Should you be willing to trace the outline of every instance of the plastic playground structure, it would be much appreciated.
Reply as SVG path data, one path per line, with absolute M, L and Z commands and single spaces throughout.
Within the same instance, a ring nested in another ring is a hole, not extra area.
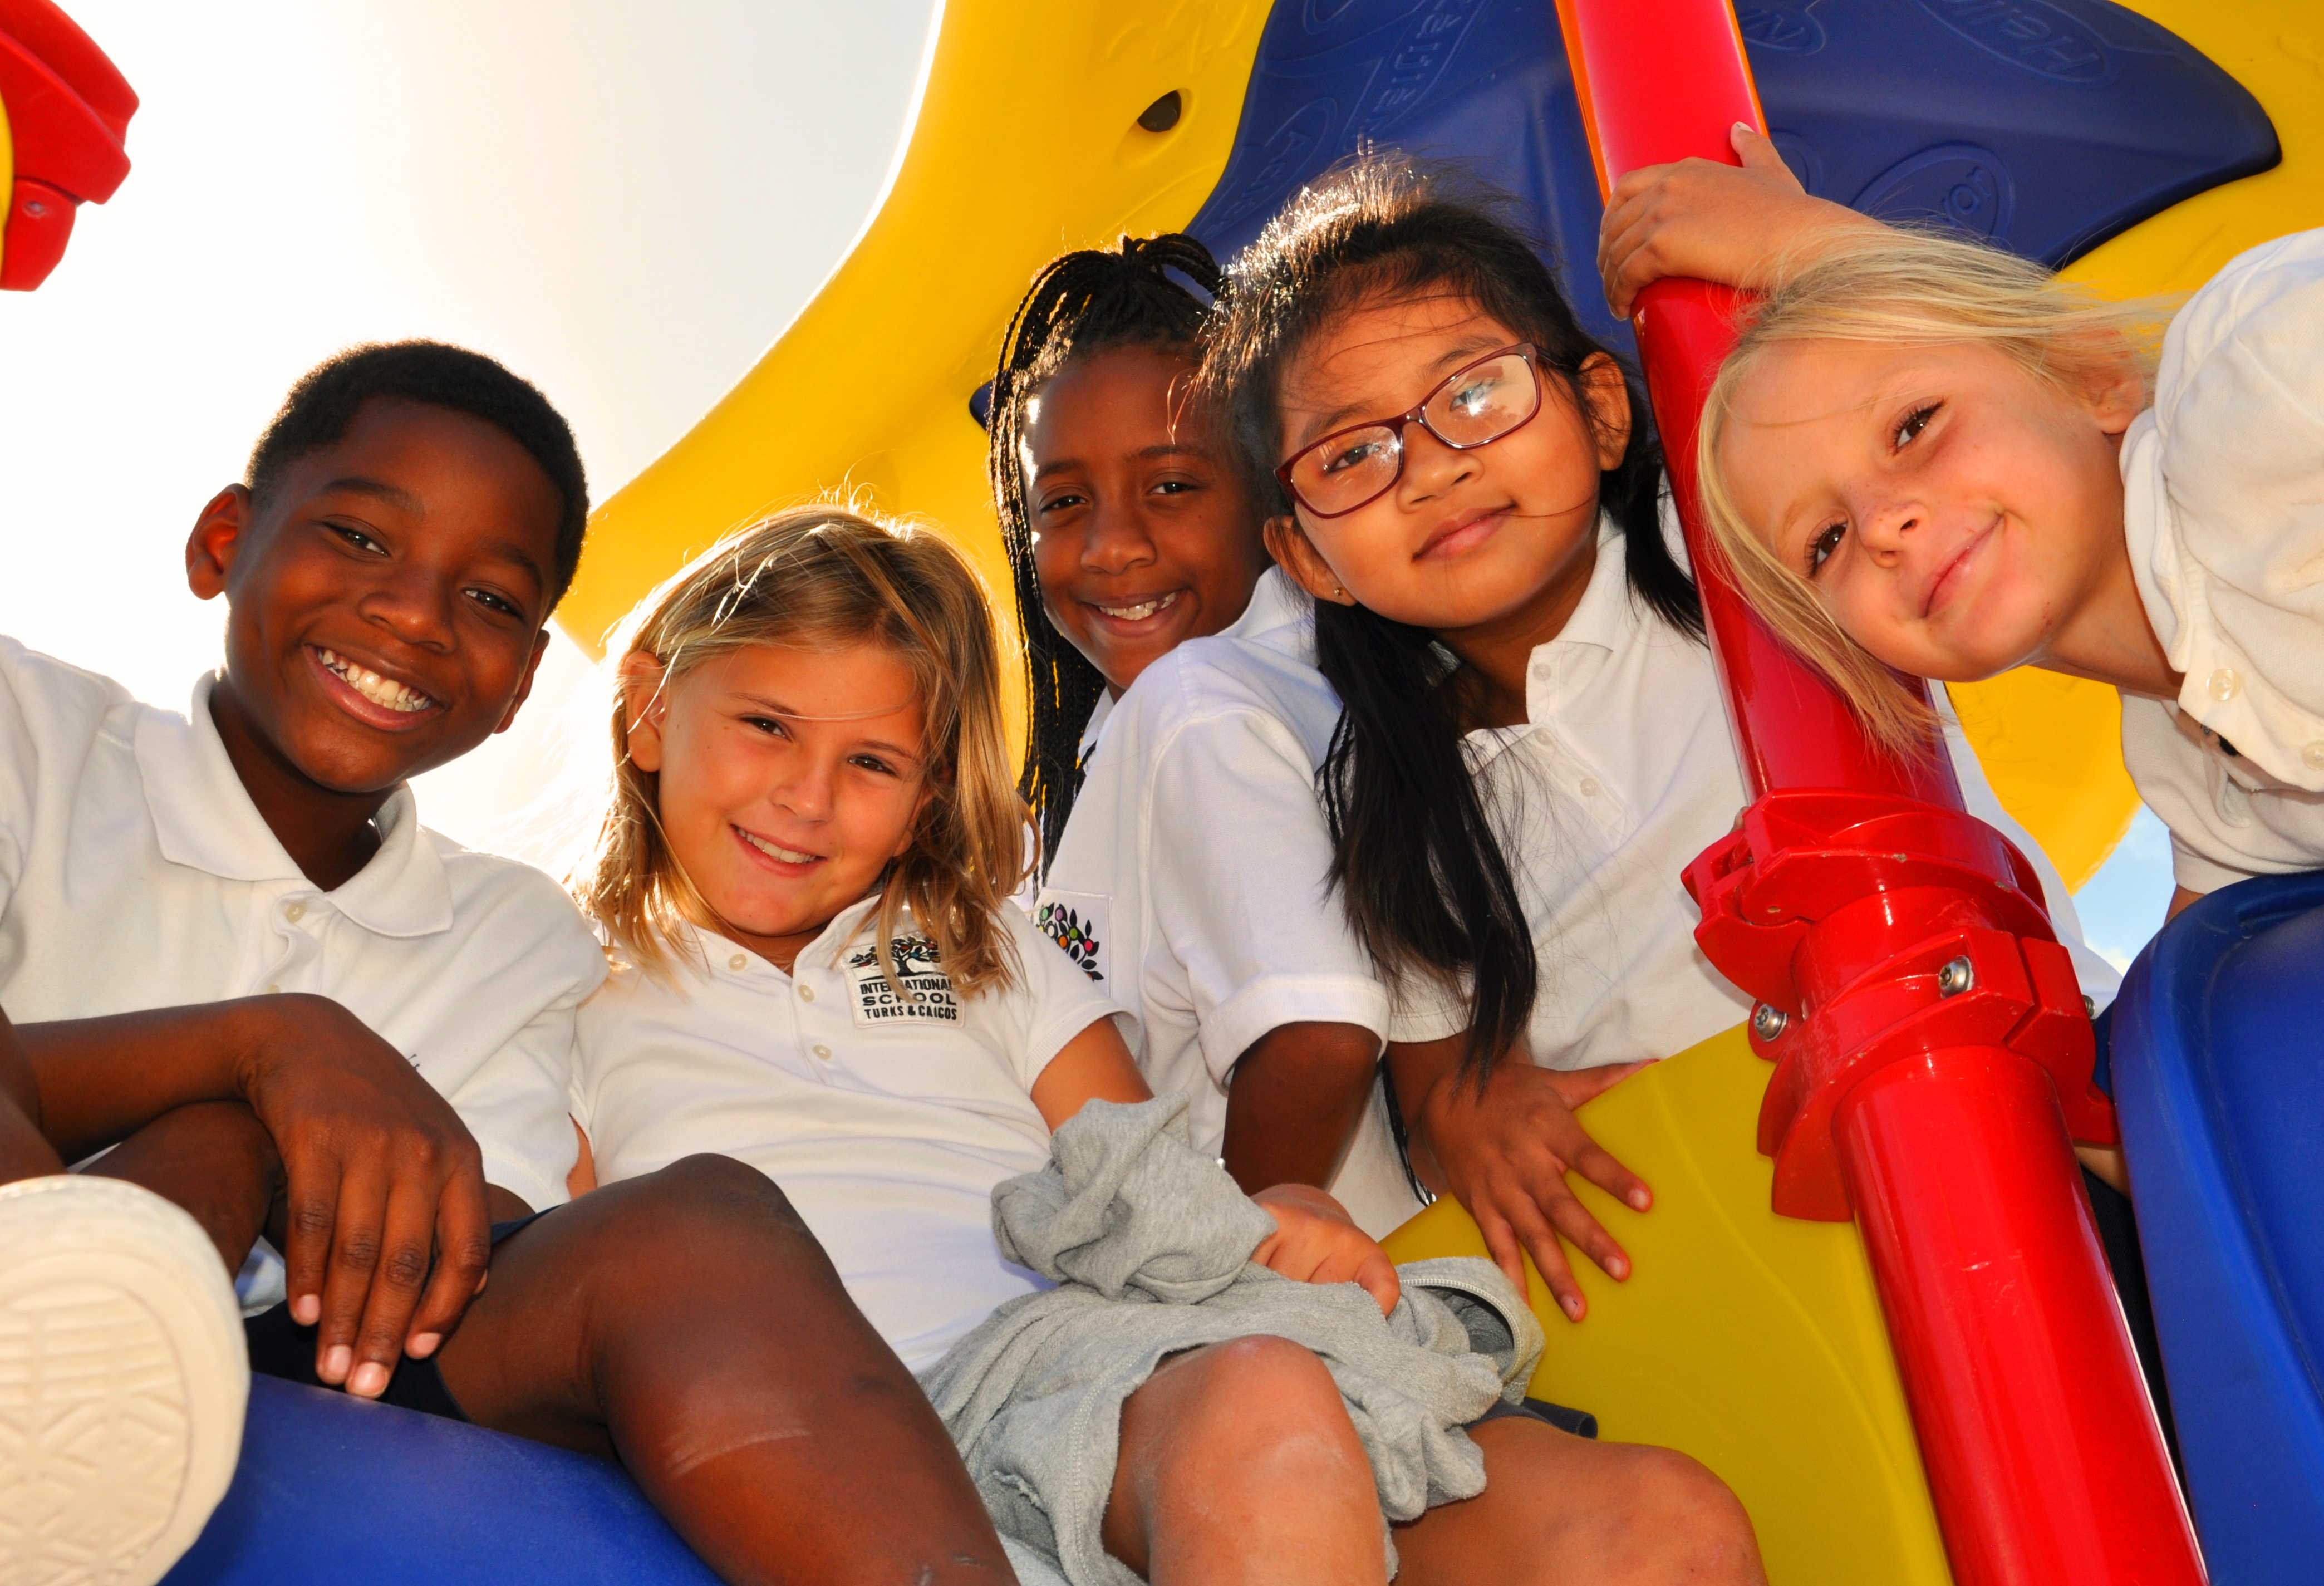
M 2124 1328 L 2068 1143 L 2116 1139 L 2116 1107 L 2092 1085 L 2089 1019 L 2024 862 L 1962 808 L 1949 770 L 1909 772 L 1871 753 L 1837 699 L 1709 578 L 1705 604 L 1753 805 L 1743 825 L 1686 868 L 1706 954 L 1759 1003 L 1761 1018 L 1629 1079 L 1590 1107 L 1592 1133 L 1658 1188 L 1644 1218 L 1582 1186 L 1636 1260 L 1627 1285 L 1582 1271 L 1591 1319 L 1554 1322 L 1534 1393 L 1594 1411 L 1607 1437 L 1678 1446 L 1715 1469 L 1750 1509 L 1773 1580 L 1786 1582 L 2305 1582 L 2324 1555 L 2324 1225 L 2311 1169 L 2324 1141 L 2324 876 L 2286 876 L 2225 890 L 2181 915 L 2138 959 L 2116 1014 L 2113 1067 L 2182 1457 L 2185 1500 Z M 562 622 L 588 644 L 701 545 L 770 508 L 838 487 L 948 527 L 1006 588 L 971 405 L 1025 281 L 1059 248 L 1184 228 L 1226 257 L 1304 182 L 1366 143 L 1460 160 L 1524 200 L 1596 332 L 1637 346 L 1692 543 L 1700 544 L 1689 460 L 1698 399 L 1729 338 L 1727 297 L 1696 281 L 1658 282 L 1627 327 L 1608 320 L 1590 268 L 1603 184 L 1640 164 L 1726 152 L 1734 120 L 1764 125 L 1810 189 L 1885 217 L 1935 217 L 2120 294 L 2190 290 L 2249 245 L 2324 223 L 2324 21 L 2308 0 L 957 0 L 942 8 L 910 134 L 877 213 L 843 266 L 721 404 L 601 510 Z M 710 1580 L 613 1465 L 261 1379 L 235 1487 L 171 1582 Z M 49 0 L 0 0 L 0 288 L 32 289 L 62 257 L 78 203 L 107 199 L 125 175 L 130 88 Z M 1995 789 L 2075 887 L 2102 862 L 2134 811 L 2110 690 L 2025 672 L 1951 692 Z M 1396 1258 L 1483 1251 L 1473 1224 L 1448 1200 L 1390 1239 Z M 1032 36 L 1058 67 L 995 150 L 989 106 Z M 870 359 L 893 371 L 882 411 L 814 401 L 828 370 Z

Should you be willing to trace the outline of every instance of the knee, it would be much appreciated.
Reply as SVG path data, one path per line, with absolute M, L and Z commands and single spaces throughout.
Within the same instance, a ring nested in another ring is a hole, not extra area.
M 1320 1467 L 1369 1466 L 1336 1382 L 1314 1351 L 1283 1338 L 1257 1335 L 1209 1346 L 1184 1362 L 1185 1376 L 1174 1397 L 1174 1443 L 1191 1466 L 1243 1484 L 1271 1474 L 1286 1480 L 1312 1480 Z
M 706 1259 L 750 1260 L 756 1254 L 821 1249 L 780 1188 L 761 1172 L 732 1157 L 703 1153 L 683 1158 L 658 1171 L 595 1191 L 572 1209 L 592 1213 L 596 1222 L 595 1242 L 610 1257 L 648 1263 L 665 1256 L 696 1265 Z
M 1621 1512 L 1628 1535 L 1609 1553 L 1630 1565 L 1601 1577 L 1609 1581 L 1661 1582 L 1676 1580 L 1704 1582 L 1708 1586 L 1753 1586 L 1766 1580 L 1751 1522 L 1739 1499 L 1717 1475 L 1691 1457 L 1668 1448 L 1636 1448 Z

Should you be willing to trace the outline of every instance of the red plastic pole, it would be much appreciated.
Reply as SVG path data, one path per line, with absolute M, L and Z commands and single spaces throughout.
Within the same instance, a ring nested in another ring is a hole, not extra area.
M 2073 975 L 2022 855 L 1969 815 L 1943 756 L 1904 762 L 1874 751 L 1840 698 L 1753 618 L 1722 573 L 1700 517 L 1693 456 L 1702 399 L 1733 337 L 1734 294 L 1696 281 L 1663 281 L 1641 294 L 1633 320 L 1753 805 L 1741 827 L 1689 866 L 1686 881 L 1705 911 L 1697 937 L 1719 968 L 1761 1001 L 1753 1046 L 1777 1065 L 1759 1122 L 1760 1147 L 1776 1160 L 1775 1207 L 1784 1214 L 1858 1222 L 1874 1271 L 1954 1573 L 1963 1586 L 2201 1582 L 2203 1565 L 2104 1262 L 2069 1139 L 2112 1140 L 2112 1111 L 2090 1084 L 2093 1043 Z M 1729 128 L 1763 124 L 1728 0 L 1559 0 L 1560 19 L 1602 184 L 1641 166 L 1695 156 L 1732 163 Z

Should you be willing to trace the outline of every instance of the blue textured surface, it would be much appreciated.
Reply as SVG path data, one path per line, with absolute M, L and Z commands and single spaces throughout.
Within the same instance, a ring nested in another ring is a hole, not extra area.
M 2324 1161 L 2324 872 L 2248 881 L 2207 897 L 2174 919 L 2134 964 L 2113 1015 L 2114 1086 L 2134 1180 L 2142 1244 L 2197 1525 L 2217 1586 L 2306 1586 L 2324 1569 L 2324 1211 L 2318 1168 Z
M 2102 0 L 1741 0 L 1738 15 L 1773 137 L 1810 190 L 1891 220 L 1938 217 L 2025 255 L 2058 265 L 2181 198 L 2278 161 L 2277 139 L 2260 106 L 2222 70 L 2162 28 Z M 1368 143 L 1454 161 L 1522 200 L 1583 322 L 1602 339 L 1628 348 L 1629 333 L 1609 315 L 1592 269 L 1601 207 L 1554 9 L 1544 0 L 1277 0 L 1258 55 L 1230 161 L 1213 193 L 1188 228 L 1222 257 L 1243 247 L 1297 188 Z
M 716 1579 L 674 1534 L 615 1464 L 453 1422 L 260 1376 L 254 1380 L 242 1456 L 231 1488 L 195 1546 L 165 1579 L 164 1586 L 275 1586 L 310 1581 L 496 1586 L 715 1586 Z

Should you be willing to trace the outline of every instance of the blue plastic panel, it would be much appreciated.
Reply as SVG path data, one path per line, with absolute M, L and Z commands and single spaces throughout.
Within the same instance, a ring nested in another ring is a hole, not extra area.
M 2248 881 L 2204 899 L 2174 919 L 2135 964 L 2115 1008 L 2113 1057 L 2116 1095 L 2134 1179 L 2141 1240 L 2197 1525 L 2217 1586 L 2306 1586 L 2324 1572 L 2324 1204 L 2318 1168 L 2324 1163 L 2324 872 Z
M 254 1380 L 241 1462 L 229 1491 L 195 1546 L 166 1578 L 164 1586 L 283 1586 L 290 1582 L 327 1581 L 347 1586 L 716 1586 L 716 1581 L 613 1463 L 433 1417 L 260 1376 Z
M 1810 190 L 1892 220 L 1934 217 L 2054 266 L 2192 193 L 2274 165 L 2280 152 L 2261 106 L 2223 71 L 2163 29 L 2103 0 L 1742 0 L 1738 15 L 1774 138 Z M 1609 316 L 1592 269 L 1600 205 L 1554 13 L 1546 0 L 1277 0 L 1258 54 L 1230 162 L 1190 230 L 1222 257 L 1242 247 L 1299 187 L 1369 143 L 1454 161 L 1522 200 L 1579 314 L 1600 338 L 1628 348 L 1628 330 Z

